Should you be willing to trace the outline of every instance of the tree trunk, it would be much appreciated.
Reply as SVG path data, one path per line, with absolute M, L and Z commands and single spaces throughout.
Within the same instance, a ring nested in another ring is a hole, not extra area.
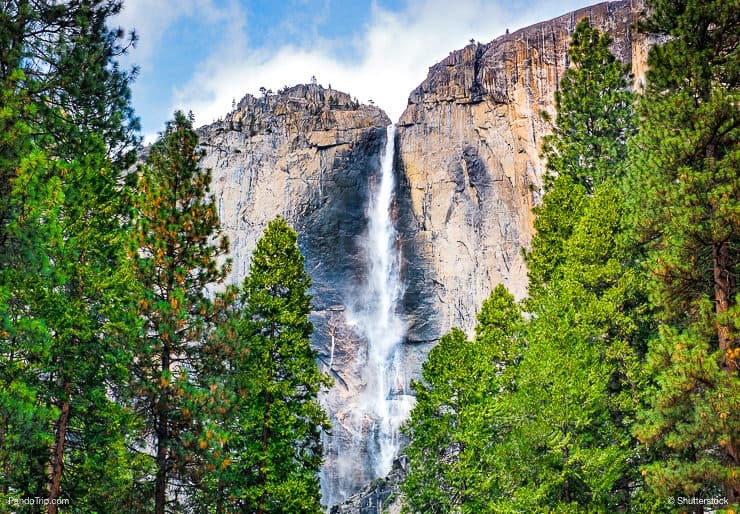
M 716 314 L 720 316 L 729 311 L 733 297 L 733 292 L 735 288 L 735 278 L 733 274 L 734 265 L 730 253 L 729 243 L 725 241 L 713 244 L 713 266 Z M 734 338 L 729 325 L 718 319 L 717 324 L 718 345 L 723 357 L 722 366 L 729 375 L 737 373 L 737 364 L 731 353 L 734 348 Z M 725 452 L 728 466 L 733 467 L 738 463 L 737 447 L 738 441 L 731 439 L 725 447 Z M 724 495 L 731 503 L 735 503 L 740 496 L 737 483 L 724 482 Z
M 715 298 L 716 314 L 721 315 L 725 313 L 730 309 L 734 287 L 733 264 L 730 254 L 729 243 L 725 241 L 713 244 L 713 263 Z M 733 338 L 728 324 L 717 321 L 717 328 L 719 347 L 725 357 L 724 364 L 728 373 L 732 373 L 737 368 L 734 359 L 729 358 L 728 351 L 733 349 Z
M 168 475 L 169 423 L 168 413 L 169 409 L 167 394 L 167 390 L 160 382 L 160 389 L 158 398 L 154 406 L 155 410 L 157 445 L 157 454 L 156 458 L 157 468 L 157 472 L 155 482 L 155 514 L 165 514 L 167 481 Z M 163 351 L 161 359 L 162 372 L 169 371 L 170 367 L 170 350 L 169 345 L 165 343 L 163 346 Z
M 257 510 L 257 514 L 266 514 L 267 495 L 266 486 L 267 481 L 266 468 L 269 457 L 268 450 L 270 435 L 269 422 L 270 424 L 270 414 L 272 399 L 269 390 L 272 380 L 272 374 L 273 370 L 272 365 L 274 357 L 271 351 L 270 356 L 270 361 L 268 364 L 268 374 L 265 395 L 265 401 L 262 430 L 262 457 L 259 470 L 258 483 L 261 490 L 261 494 Z M 274 340 L 276 332 L 275 324 L 273 323 L 271 329 L 271 342 Z
M 52 460 L 50 483 L 47 510 L 47 514 L 57 514 L 58 510 L 57 502 L 60 492 L 61 480 L 64 468 L 64 455 L 65 445 L 70 414 L 70 404 L 69 400 L 70 390 L 70 386 L 67 382 L 64 387 L 64 396 L 61 405 L 61 412 L 58 421 Z
M 262 457 L 259 470 L 258 483 L 261 490 L 261 495 L 258 507 L 257 514 L 265 514 L 266 510 L 267 496 L 266 486 L 267 480 L 266 470 L 267 462 L 269 458 L 268 454 L 268 450 L 270 434 L 269 426 L 270 418 L 270 412 L 272 400 L 270 393 L 266 391 L 265 396 L 265 404 L 262 431 Z
M 155 514 L 165 514 L 167 474 L 167 458 L 166 437 L 162 435 L 158 435 L 156 460 L 157 464 L 157 470 L 155 482 Z

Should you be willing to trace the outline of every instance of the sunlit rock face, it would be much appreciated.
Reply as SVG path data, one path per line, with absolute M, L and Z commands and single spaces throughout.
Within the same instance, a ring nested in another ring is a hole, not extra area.
M 569 62 L 567 51 L 571 35 L 580 19 L 588 17 L 592 25 L 611 34 L 613 52 L 621 61 L 631 65 L 638 82 L 644 77 L 647 41 L 633 28 L 642 4 L 627 0 L 597 4 L 500 37 L 486 44 L 475 43 L 454 52 L 430 68 L 427 78 L 410 94 L 407 108 L 399 120 L 397 170 L 399 177 L 398 227 L 401 234 L 406 292 L 403 305 L 409 321 L 408 341 L 431 342 L 456 325 L 471 333 L 480 307 L 495 285 L 503 282 L 519 299 L 526 294 L 527 281 L 523 250 L 529 247 L 533 232 L 532 207 L 540 203 L 544 163 L 539 156 L 542 138 L 549 130 L 540 113 L 545 110 L 554 118 L 554 94 Z

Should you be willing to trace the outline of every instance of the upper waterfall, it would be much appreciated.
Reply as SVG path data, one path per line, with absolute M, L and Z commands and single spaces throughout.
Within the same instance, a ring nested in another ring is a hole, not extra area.
M 331 471 L 324 470 L 322 477 L 322 496 L 330 505 L 356 492 L 359 475 L 367 481 L 384 476 L 389 472 L 402 443 L 400 428 L 413 406 L 413 398 L 407 394 L 408 377 L 403 365 L 402 344 L 407 328 L 398 307 L 403 294 L 403 287 L 400 275 L 399 248 L 392 214 L 395 187 L 394 166 L 395 125 L 387 126 L 385 147 L 382 154 L 379 173 L 372 174 L 367 205 L 365 212 L 367 227 L 359 245 L 363 270 L 362 281 L 349 298 L 346 316 L 347 325 L 359 336 L 357 356 L 362 360 L 358 367 L 362 388 L 357 404 L 352 412 L 332 420 L 351 434 L 350 438 L 327 437 L 324 443 L 334 458 Z M 364 462 L 358 459 L 359 454 L 369 456 Z
M 405 325 L 398 311 L 398 304 L 403 292 L 400 276 L 396 230 L 393 225 L 392 208 L 395 180 L 393 171 L 395 127 L 392 123 L 387 130 L 387 141 L 381 163 L 380 183 L 372 192 L 367 212 L 368 218 L 368 233 L 364 245 L 368 268 L 367 281 L 359 296 L 360 302 L 350 315 L 350 320 L 367 340 L 367 364 L 365 368 L 366 389 L 363 394 L 361 405 L 372 424 L 370 444 L 376 445 L 376 452 L 373 457 L 374 475 L 381 476 L 387 474 L 400 447 L 399 428 L 407 417 L 412 403 L 406 393 L 403 372 L 400 363 L 401 344 L 405 333 Z

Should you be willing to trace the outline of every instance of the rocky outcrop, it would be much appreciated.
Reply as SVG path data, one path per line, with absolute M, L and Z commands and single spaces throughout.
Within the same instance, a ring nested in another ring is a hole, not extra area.
M 251 253 L 266 224 L 278 214 L 289 220 L 299 235 L 299 244 L 306 258 L 306 266 L 313 280 L 314 307 L 320 312 L 342 302 L 342 289 L 357 277 L 358 236 L 365 230 L 364 210 L 367 200 L 369 176 L 378 171 L 380 154 L 385 144 L 385 127 L 391 122 L 382 110 L 372 106 L 358 105 L 347 94 L 313 84 L 300 85 L 258 98 L 247 94 L 225 119 L 199 129 L 202 145 L 207 152 L 202 164 L 213 172 L 212 190 L 222 225 L 231 242 L 231 257 L 234 262 L 233 282 L 241 280 L 248 271 Z
M 525 295 L 527 282 L 523 251 L 530 243 L 533 231 L 532 207 L 540 201 L 544 166 L 539 156 L 540 142 L 549 129 L 540 114 L 543 110 L 554 115 L 554 92 L 569 63 L 567 51 L 571 34 L 580 19 L 589 18 L 592 25 L 612 35 L 612 52 L 625 63 L 631 63 L 637 82 L 643 78 L 648 42 L 633 28 L 643 2 L 625 0 L 599 4 L 505 35 L 485 44 L 473 44 L 454 52 L 430 68 L 428 76 L 409 96 L 408 106 L 398 123 L 397 168 L 400 183 L 398 213 L 406 282 L 405 310 L 409 315 L 409 342 L 434 340 L 455 325 L 471 333 L 480 305 L 497 283 L 504 283 L 519 299 Z

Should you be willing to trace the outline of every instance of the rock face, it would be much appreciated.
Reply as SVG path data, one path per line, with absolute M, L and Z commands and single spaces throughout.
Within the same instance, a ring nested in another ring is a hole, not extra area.
M 402 507 L 401 494 L 398 487 L 408 473 L 409 469 L 408 457 L 402 456 L 394 460 L 390 473 L 385 477 L 377 479 L 343 502 L 331 508 L 330 514 L 400 514 Z
M 322 312 L 341 302 L 344 286 L 349 286 L 359 273 L 356 260 L 358 253 L 358 238 L 365 228 L 364 208 L 367 201 L 368 181 L 379 165 L 379 155 L 385 144 L 385 127 L 391 122 L 383 111 L 375 107 L 358 105 L 346 94 L 313 84 L 297 86 L 259 99 L 246 95 L 224 120 L 199 129 L 202 144 L 207 153 L 202 165 L 213 170 L 212 190 L 222 225 L 231 242 L 231 256 L 234 262 L 233 281 L 240 281 L 248 271 L 251 253 L 268 222 L 277 215 L 283 215 L 299 233 L 299 244 L 306 258 L 306 267 L 312 278 L 315 310 Z
M 589 18 L 592 25 L 612 35 L 612 52 L 625 63 L 631 63 L 638 82 L 643 77 L 648 44 L 633 26 L 642 7 L 640 2 L 626 0 L 598 4 L 500 37 L 487 44 L 471 44 L 431 67 L 427 78 L 409 95 L 408 106 L 398 123 L 397 160 L 400 188 L 398 194 L 398 225 L 402 238 L 406 282 L 405 311 L 409 317 L 409 342 L 432 341 L 455 325 L 471 333 L 479 307 L 497 283 L 504 283 L 518 299 L 525 295 L 527 282 L 522 251 L 529 246 L 533 231 L 532 207 L 540 201 L 544 165 L 539 156 L 540 140 L 550 130 L 539 115 L 544 110 L 554 116 L 554 93 L 569 62 L 567 53 L 570 37 L 580 19 Z

